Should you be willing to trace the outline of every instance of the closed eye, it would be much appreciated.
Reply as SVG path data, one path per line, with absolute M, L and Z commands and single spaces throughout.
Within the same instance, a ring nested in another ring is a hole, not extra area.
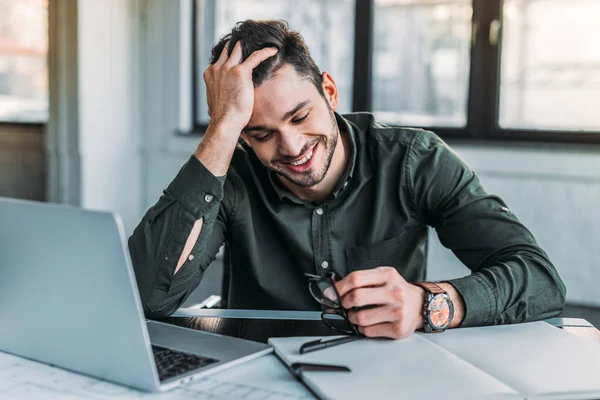
M 267 132 L 267 133 L 255 136 L 254 139 L 260 142 L 265 142 L 269 140 L 272 137 L 273 133 L 274 132 Z
M 311 112 L 307 112 L 303 117 L 297 118 L 291 121 L 293 124 L 297 124 L 301 123 L 308 118 L 308 117 L 310 113 Z

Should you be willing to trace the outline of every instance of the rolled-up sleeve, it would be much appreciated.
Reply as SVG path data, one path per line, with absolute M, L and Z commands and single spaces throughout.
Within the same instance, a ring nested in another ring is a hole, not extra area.
M 486 192 L 476 175 L 465 164 L 444 142 L 431 132 L 421 131 L 414 137 L 406 162 L 406 189 L 413 202 L 412 210 L 420 221 L 434 227 L 442 244 L 449 249 L 472 271 L 471 275 L 449 281 L 463 297 L 465 304 L 465 313 L 462 326 L 473 326 L 514 323 L 549 318 L 560 314 L 564 306 L 566 289 L 555 268 L 544 251 L 540 248 L 532 234 L 517 218 L 500 198 Z

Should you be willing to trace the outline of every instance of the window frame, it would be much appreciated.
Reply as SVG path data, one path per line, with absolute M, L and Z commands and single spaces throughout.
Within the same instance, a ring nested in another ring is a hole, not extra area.
M 499 38 L 496 45 L 491 45 L 488 39 L 491 24 L 495 21 L 502 21 L 502 12 L 504 0 L 472 0 L 473 13 L 471 24 L 475 34 L 471 44 L 469 85 L 468 89 L 467 120 L 466 126 L 461 128 L 438 126 L 419 126 L 434 132 L 444 139 L 458 139 L 473 142 L 534 142 L 600 144 L 600 131 L 525 129 L 502 128 L 499 123 L 500 99 L 500 55 L 502 43 L 502 25 L 500 25 Z M 375 0 L 355 0 L 354 70 L 353 77 L 352 111 L 372 111 L 372 96 L 373 48 Z M 193 130 L 189 134 L 203 134 L 208 126 L 198 122 L 198 84 L 200 72 L 198 62 L 198 36 L 197 1 L 192 0 L 192 119 Z

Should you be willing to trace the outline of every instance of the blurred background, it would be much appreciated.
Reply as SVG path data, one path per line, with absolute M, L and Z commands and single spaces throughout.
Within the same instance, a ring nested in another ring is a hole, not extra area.
M 585 317 L 600 328 L 600 215 L 600 47 L 600 0 L 45 0 L 0 0 L 0 196 L 63 203 L 120 213 L 129 235 L 143 214 L 155 201 L 196 147 L 208 122 L 202 73 L 208 64 L 211 46 L 238 21 L 246 19 L 284 19 L 303 36 L 318 66 L 332 74 L 341 94 L 340 112 L 371 111 L 383 122 L 431 129 L 445 139 L 479 176 L 488 191 L 500 195 L 519 218 L 529 227 L 555 264 L 568 288 L 566 316 Z M 447 279 L 469 273 L 431 234 L 429 280 Z M 220 291 L 222 265 L 220 255 L 186 305 L 194 304 Z

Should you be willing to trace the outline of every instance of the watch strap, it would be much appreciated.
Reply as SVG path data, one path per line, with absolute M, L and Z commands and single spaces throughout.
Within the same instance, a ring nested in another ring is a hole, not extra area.
M 420 286 L 427 291 L 431 293 L 434 295 L 446 293 L 446 291 L 438 285 L 434 283 L 430 282 L 417 282 L 413 284 Z

